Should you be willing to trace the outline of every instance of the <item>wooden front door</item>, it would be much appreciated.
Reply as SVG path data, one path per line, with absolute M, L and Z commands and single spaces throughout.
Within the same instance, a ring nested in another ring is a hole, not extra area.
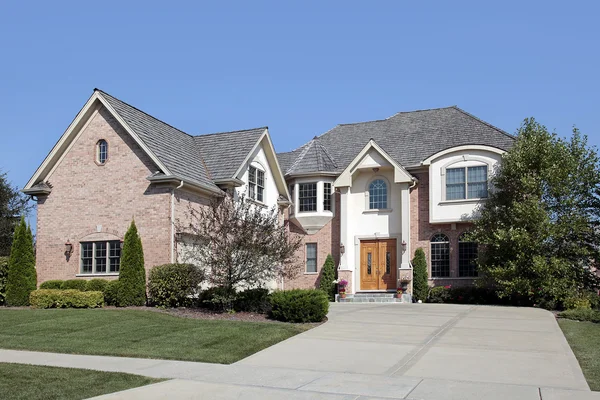
M 371 240 L 361 241 L 360 252 L 361 261 L 360 264 L 360 290 L 381 290 L 396 289 L 397 270 L 396 259 L 396 239 L 386 239 L 384 240 Z

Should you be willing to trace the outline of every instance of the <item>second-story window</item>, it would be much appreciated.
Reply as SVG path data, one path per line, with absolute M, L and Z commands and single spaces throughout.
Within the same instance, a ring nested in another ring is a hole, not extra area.
M 386 182 L 382 179 L 376 179 L 371 182 L 369 186 L 369 209 L 387 209 L 387 186 Z
M 475 199 L 488 197 L 488 166 L 474 166 L 472 167 L 450 168 L 446 170 L 446 200 L 452 200 Z
M 330 211 L 332 210 L 331 201 L 331 197 L 332 193 L 331 192 L 332 188 L 331 187 L 331 183 L 324 183 L 324 199 L 323 201 L 324 211 Z
M 317 210 L 317 183 L 299 183 L 299 212 L 309 212 Z
M 96 151 L 96 159 L 97 163 L 101 165 L 105 164 L 108 158 L 108 145 L 106 141 L 106 140 L 101 139 L 103 140 L 98 141 Z
M 251 166 L 249 169 L 249 183 L 248 187 L 249 191 L 248 196 L 252 199 L 262 202 L 264 201 L 264 183 L 265 185 L 264 171 Z

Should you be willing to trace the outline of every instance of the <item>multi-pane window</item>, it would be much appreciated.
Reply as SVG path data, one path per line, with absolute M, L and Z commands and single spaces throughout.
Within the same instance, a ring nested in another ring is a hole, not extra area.
M 248 196 L 252 199 L 262 202 L 264 201 L 264 192 L 265 182 L 264 171 L 261 170 L 254 167 L 249 167 L 249 184 L 248 189 L 249 191 Z
M 108 155 L 108 145 L 106 141 L 104 140 L 100 140 L 97 144 L 97 160 L 99 164 L 103 164 L 107 161 Z
M 330 211 L 332 210 L 331 201 L 331 195 L 332 197 L 331 188 L 331 183 L 324 183 L 324 199 L 323 201 L 324 211 Z
M 447 236 L 443 234 L 436 234 L 431 239 L 431 277 L 449 277 L 450 273 L 450 251 L 449 240 Z
M 299 186 L 299 211 L 304 212 L 317 211 L 317 183 L 300 183 Z
M 120 268 L 121 246 L 121 241 L 81 242 L 81 273 L 86 274 L 95 274 L 118 273 Z
M 294 204 L 296 200 L 295 199 L 294 193 L 295 185 L 293 184 L 292 183 L 289 187 L 289 191 L 291 199 L 291 200 Z M 294 214 L 295 207 L 293 206 L 291 207 L 290 208 L 290 214 Z
M 472 166 L 474 167 L 452 168 L 446 169 L 446 200 L 454 200 L 471 199 L 484 198 L 488 197 L 488 166 Z
M 385 181 L 381 179 L 376 179 L 370 183 L 369 188 L 369 209 L 387 209 L 387 185 Z
M 478 246 L 476 242 L 469 241 L 468 237 L 466 232 L 459 237 L 459 277 L 476 277 L 477 275 L 476 261 L 478 256 Z
M 306 246 L 306 272 L 311 273 L 316 273 L 317 271 L 317 244 L 315 243 L 307 243 Z

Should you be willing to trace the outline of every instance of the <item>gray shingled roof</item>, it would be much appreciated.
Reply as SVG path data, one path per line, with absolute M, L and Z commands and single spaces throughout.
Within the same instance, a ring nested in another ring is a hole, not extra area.
M 267 127 L 261 127 L 252 129 L 212 134 L 201 135 L 194 138 L 213 180 L 232 178 Z
M 336 163 L 318 137 L 316 137 L 301 148 L 299 153 L 285 171 L 290 174 L 308 173 L 318 171 L 335 171 L 339 168 Z
M 446 149 L 462 145 L 486 145 L 508 150 L 514 142 L 515 137 L 477 118 L 455 106 L 444 108 L 398 113 L 386 119 L 359 123 L 339 125 L 318 137 L 318 140 L 328 154 L 335 162 L 335 167 L 329 164 L 330 172 L 342 172 L 371 139 L 372 139 L 400 164 L 406 167 L 418 165 L 429 156 Z M 303 150 L 314 140 L 291 152 L 277 154 L 285 174 L 297 174 L 297 163 L 302 163 L 302 172 L 313 172 L 322 171 L 323 165 L 312 159 L 301 161 Z
M 246 130 L 192 136 L 118 99 L 103 91 L 96 89 L 149 148 L 171 173 L 185 179 L 196 181 L 218 190 L 213 180 L 231 178 L 240 166 L 267 127 L 263 127 Z

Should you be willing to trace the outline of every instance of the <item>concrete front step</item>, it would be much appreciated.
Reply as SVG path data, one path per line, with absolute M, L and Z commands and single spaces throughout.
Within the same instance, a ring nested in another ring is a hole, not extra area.
M 359 293 L 355 294 L 350 294 L 346 295 L 346 298 L 341 298 L 336 293 L 336 302 L 345 303 L 412 303 L 412 296 L 409 294 L 403 294 L 401 298 L 396 298 L 396 295 L 392 293 Z

